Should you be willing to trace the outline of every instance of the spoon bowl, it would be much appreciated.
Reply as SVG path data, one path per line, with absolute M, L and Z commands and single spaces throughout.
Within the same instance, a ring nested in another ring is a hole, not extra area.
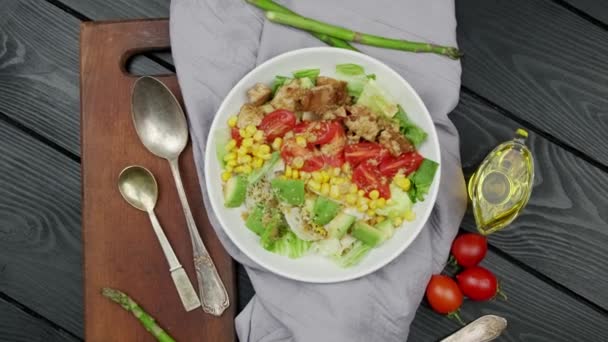
M 155 179 L 151 172 L 145 168 L 140 166 L 130 166 L 121 171 L 118 182 L 119 191 L 123 197 L 129 204 L 138 209 L 146 212 L 151 211 L 154 209 L 158 196 L 158 187 Z
M 172 92 L 160 81 L 152 77 L 143 76 L 135 82 L 132 94 L 132 116 L 137 133 L 145 147 L 152 153 L 159 157 L 171 160 L 177 159 L 187 144 L 188 138 L 188 128 L 184 112 Z

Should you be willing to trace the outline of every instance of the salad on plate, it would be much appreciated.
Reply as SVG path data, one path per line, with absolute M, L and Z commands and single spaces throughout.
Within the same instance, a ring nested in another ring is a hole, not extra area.
M 228 120 L 226 130 L 227 141 L 217 143 L 217 155 L 223 170 L 221 174 L 225 208 L 238 208 L 247 228 L 258 236 L 262 248 L 294 259 L 310 253 L 327 256 L 343 267 L 355 265 L 372 249 L 379 246 L 393 235 L 395 229 L 407 226 L 407 222 L 415 219 L 413 204 L 425 199 L 439 164 L 421 155 L 418 150 L 428 134 L 411 121 L 404 110 L 377 84 L 375 75 L 366 73 L 362 66 L 354 64 L 336 65 L 336 78 L 321 76 L 319 68 L 294 71 L 291 76 L 276 76 L 272 84 L 258 83 L 247 91 L 248 103 L 243 104 L 239 112 Z

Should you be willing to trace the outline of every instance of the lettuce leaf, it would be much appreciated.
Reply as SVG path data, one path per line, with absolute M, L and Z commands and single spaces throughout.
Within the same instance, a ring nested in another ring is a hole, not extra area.
M 434 176 L 439 166 L 438 163 L 429 159 L 424 159 L 417 171 L 409 176 L 411 183 L 411 187 L 408 194 L 412 202 L 420 201 L 424 201 L 425 196 L 427 195 L 434 178 Z
M 360 65 L 351 63 L 348 63 L 344 64 L 340 64 L 336 65 L 336 72 L 340 74 L 348 76 L 352 76 L 363 75 L 365 72 L 364 68 Z
M 279 88 L 283 86 L 284 84 L 289 82 L 292 79 L 286 76 L 276 75 L 272 85 L 272 92 L 273 96 Z
M 319 75 L 320 73 L 320 69 L 316 68 L 317 69 L 305 69 L 294 71 L 292 74 L 294 78 L 308 78 L 314 82 Z
M 377 84 L 375 80 L 364 77 L 367 80 L 358 98 L 356 103 L 367 107 L 374 112 L 378 114 L 383 115 L 388 118 L 394 117 L 398 111 L 398 106 L 391 98 L 389 94 Z
M 365 244 L 360 241 L 358 241 L 353 244 L 351 248 L 346 251 L 341 255 L 333 258 L 336 263 L 340 266 L 345 268 L 353 266 L 360 262 L 361 259 L 366 256 L 371 249 L 372 248 Z
M 279 239 L 276 240 L 266 249 L 277 254 L 278 254 L 287 256 L 291 258 L 298 258 L 304 255 L 309 249 L 311 245 L 310 241 L 305 241 L 300 239 L 291 231 L 287 230 Z
M 418 126 L 409 120 L 406 113 L 400 105 L 398 105 L 398 110 L 396 114 L 395 113 L 395 118 L 399 124 L 401 133 L 412 142 L 417 149 L 427 138 L 428 134 Z

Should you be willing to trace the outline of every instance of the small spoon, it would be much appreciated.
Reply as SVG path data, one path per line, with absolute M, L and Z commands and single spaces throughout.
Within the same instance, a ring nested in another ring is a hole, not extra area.
M 140 210 L 147 212 L 151 221 L 154 231 L 159 241 L 164 254 L 169 264 L 171 276 L 173 280 L 183 305 L 186 311 L 190 311 L 202 305 L 185 271 L 176 256 L 154 212 L 154 208 L 158 197 L 158 192 L 156 180 L 149 170 L 139 166 L 131 166 L 126 168 L 120 173 L 118 183 L 119 190 L 124 199 L 132 206 Z
M 184 212 L 193 247 L 194 261 L 203 311 L 219 317 L 229 305 L 229 299 L 224 285 L 220 278 L 216 268 L 199 234 L 183 187 L 178 164 L 179 156 L 187 144 L 188 138 L 188 129 L 186 119 L 181 107 L 171 91 L 160 81 L 152 77 L 145 76 L 138 79 L 135 83 L 132 95 L 132 115 L 135 128 L 141 141 L 149 151 L 157 156 L 168 160 Z
M 488 342 L 498 338 L 507 326 L 507 321 L 502 317 L 494 315 L 485 315 L 470 323 L 455 333 L 440 341 L 443 342 Z

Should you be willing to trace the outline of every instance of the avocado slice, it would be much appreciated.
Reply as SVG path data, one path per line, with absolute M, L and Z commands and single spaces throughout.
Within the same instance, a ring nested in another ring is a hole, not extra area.
M 305 196 L 305 187 L 304 182 L 300 180 L 295 180 L 274 178 L 271 182 L 271 186 L 275 194 L 279 200 L 288 204 L 296 206 L 300 206 L 304 204 Z
M 379 230 L 363 222 L 359 221 L 354 224 L 352 231 L 352 236 L 359 240 L 365 244 L 371 247 L 375 247 L 381 243 L 385 240 L 385 234 Z
M 265 227 L 263 222 L 264 212 L 264 206 L 256 206 L 246 219 L 245 223 L 246 227 L 251 230 L 259 236 L 263 234 Z
M 337 215 L 340 210 L 340 205 L 337 203 L 323 196 L 318 196 L 314 204 L 313 211 L 313 222 L 319 225 L 324 225 L 328 223 Z
M 248 183 L 245 176 L 240 175 L 232 177 L 228 180 L 224 188 L 224 203 L 225 207 L 230 208 L 235 208 L 241 206 L 245 200 Z
M 355 221 L 357 217 L 342 212 L 336 216 L 328 223 L 323 227 L 327 230 L 329 238 L 335 238 L 339 239 L 343 237 L 351 226 Z
M 385 220 L 375 225 L 375 228 L 382 232 L 385 236 L 385 240 L 391 238 L 394 232 L 394 228 L 392 222 L 389 220 Z

